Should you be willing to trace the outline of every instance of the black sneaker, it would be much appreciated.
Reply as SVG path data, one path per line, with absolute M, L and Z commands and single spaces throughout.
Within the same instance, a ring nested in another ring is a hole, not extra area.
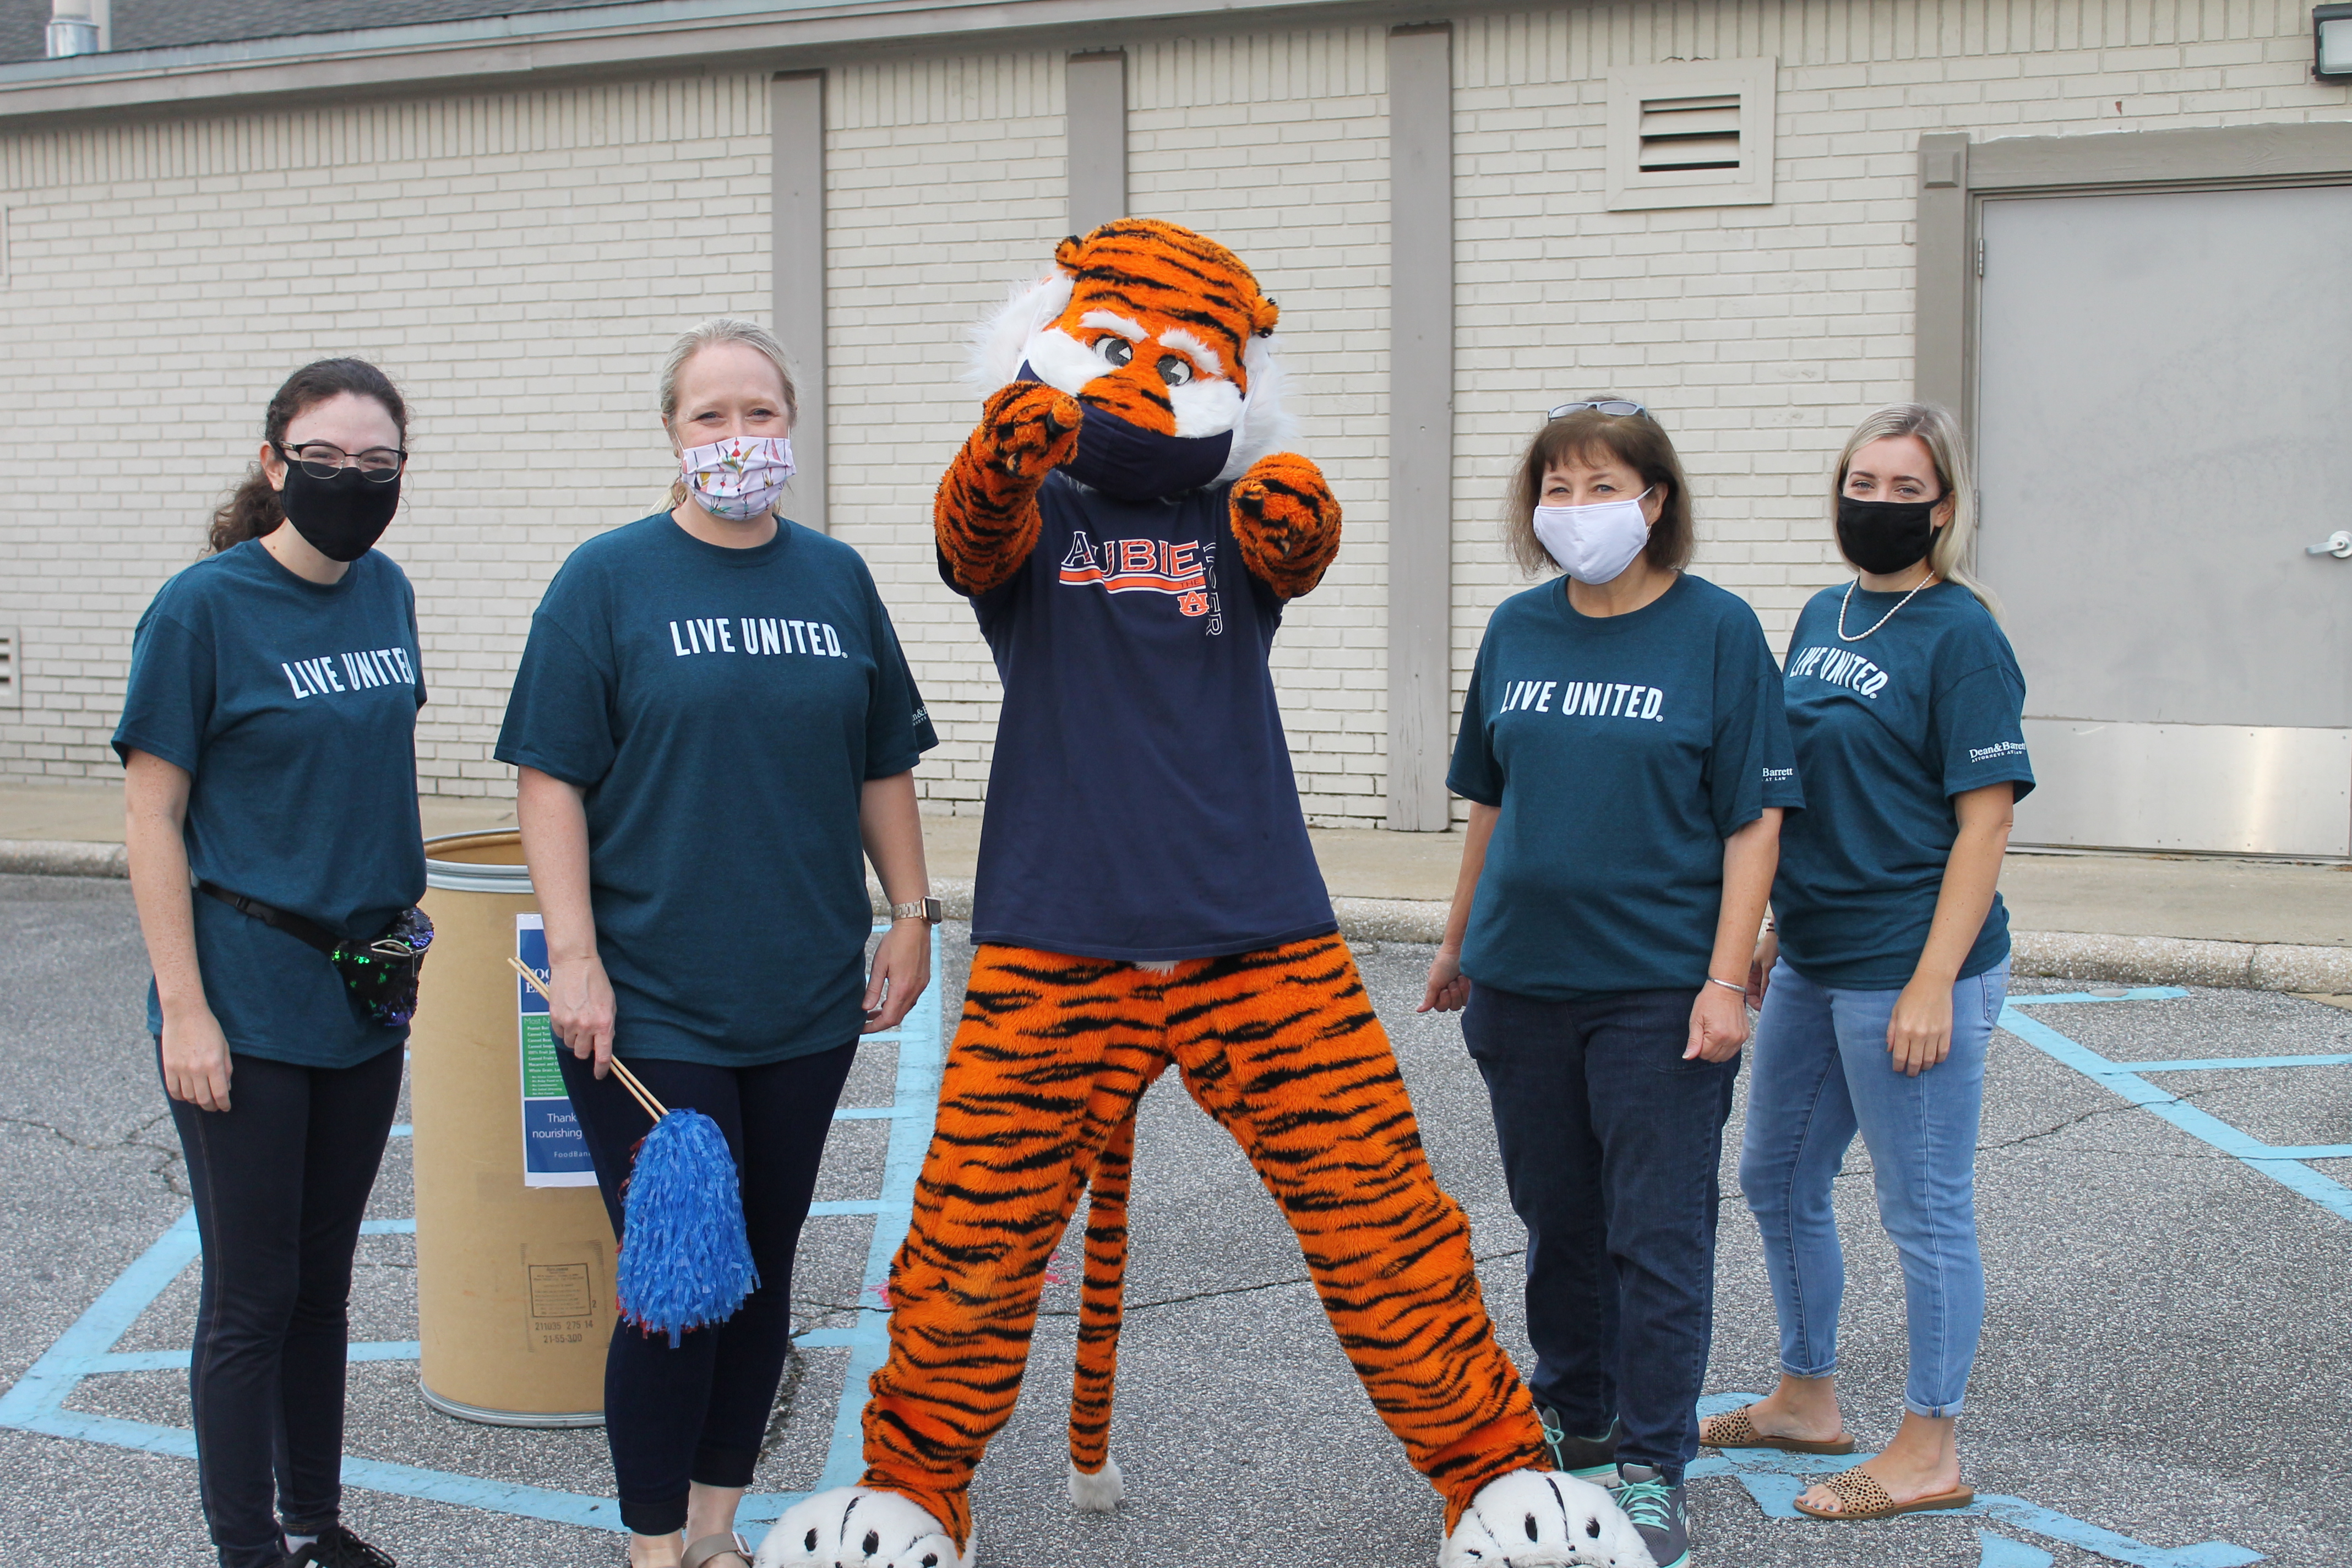
M 1657 1568 L 1686 1568 L 1691 1560 L 1685 1488 L 1681 1483 L 1667 1485 L 1655 1467 L 1622 1463 L 1617 1468 L 1621 1483 L 1614 1495 L 1618 1504 L 1635 1527 Z
M 1612 1419 L 1609 1430 L 1600 1437 L 1584 1437 L 1568 1434 L 1555 1408 L 1546 1405 L 1537 1407 L 1553 1468 L 1587 1482 L 1614 1486 L 1617 1480 L 1615 1453 L 1622 1432 L 1622 1422 Z
M 287 1568 L 396 1568 L 394 1558 L 356 1536 L 339 1523 L 325 1526 L 313 1540 L 293 1552 L 287 1559 Z

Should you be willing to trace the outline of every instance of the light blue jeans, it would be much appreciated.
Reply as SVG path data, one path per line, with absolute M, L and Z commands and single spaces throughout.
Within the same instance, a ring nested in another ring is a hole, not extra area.
M 1781 962 L 1773 969 L 1756 1037 L 1739 1181 L 1759 1228 L 1779 1321 L 1782 1368 L 1790 1376 L 1820 1377 L 1833 1374 L 1844 1273 L 1831 1189 L 1857 1129 L 1871 1154 L 1880 1217 L 1899 1252 L 1906 1280 L 1909 1354 L 1906 1409 L 1926 1417 L 1959 1415 L 1984 1315 L 1985 1286 L 1975 1226 L 1973 1184 L 1987 1047 L 2007 994 L 2008 961 L 1954 988 L 1952 1042 L 1947 1059 L 1912 1078 L 1895 1069 L 1887 1045 L 1887 1026 L 1900 991 L 1833 990 L 1808 981 Z

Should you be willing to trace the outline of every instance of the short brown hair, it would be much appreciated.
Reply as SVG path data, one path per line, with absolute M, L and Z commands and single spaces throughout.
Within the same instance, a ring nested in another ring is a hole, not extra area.
M 1646 486 L 1665 490 L 1643 554 L 1654 568 L 1676 572 L 1687 565 L 1694 549 L 1694 524 L 1688 486 L 1671 441 L 1660 424 L 1650 414 L 1612 416 L 1587 406 L 1547 422 L 1535 435 L 1517 468 L 1507 501 L 1506 539 L 1512 557 L 1527 575 L 1541 575 L 1556 565 L 1535 534 L 1532 515 L 1540 499 L 1546 472 L 1564 461 L 1612 458 L 1635 469 Z

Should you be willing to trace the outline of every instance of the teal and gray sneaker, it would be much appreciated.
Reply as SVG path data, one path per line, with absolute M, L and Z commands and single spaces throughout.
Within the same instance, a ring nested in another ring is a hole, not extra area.
M 1615 1456 L 1622 1424 L 1613 1418 L 1607 1432 L 1598 1437 L 1579 1436 L 1568 1434 L 1557 1411 L 1549 1405 L 1540 1405 L 1538 1411 L 1553 1468 L 1585 1481 L 1612 1487 L 1617 1484 Z
M 1657 1568 L 1686 1568 L 1691 1560 L 1685 1488 L 1682 1483 L 1665 1484 L 1659 1470 L 1653 1467 L 1628 1463 L 1618 1466 L 1620 1483 L 1614 1500 L 1635 1527 Z

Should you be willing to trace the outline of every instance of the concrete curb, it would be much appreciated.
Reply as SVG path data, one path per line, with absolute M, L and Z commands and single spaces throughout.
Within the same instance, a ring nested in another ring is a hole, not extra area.
M 2082 933 L 2020 931 L 2013 933 L 2013 968 L 2016 974 L 2086 981 L 2256 989 L 2289 993 L 2352 994 L 2352 948 Z M 1332 900 L 1342 934 L 1351 941 L 1433 944 L 1441 940 L 1449 905 L 1443 901 L 1340 898 Z M 0 873 L 126 878 L 126 852 L 121 844 L 0 840 Z M 949 919 L 971 919 L 973 885 L 969 879 L 940 879 L 932 883 Z
M 71 841 L 22 841 L 0 839 L 0 873 L 40 875 L 127 878 L 127 851 L 119 844 Z
M 2352 994 L 2352 948 L 2240 942 L 2195 939 L 2021 931 L 2013 934 L 2013 973 L 2023 975 L 2148 984 L 2257 989 L 2293 993 Z

